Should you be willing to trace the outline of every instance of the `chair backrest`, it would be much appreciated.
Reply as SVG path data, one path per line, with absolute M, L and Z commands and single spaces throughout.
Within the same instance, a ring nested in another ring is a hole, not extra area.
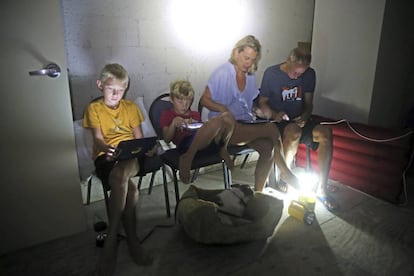
M 201 99 L 198 103 L 198 112 L 200 113 L 201 117 L 201 121 L 204 122 L 208 121 L 208 117 L 209 109 L 208 109 L 201 104 Z
M 173 108 L 173 106 L 171 102 L 170 103 L 170 98 L 169 93 L 164 93 L 157 97 L 152 103 L 149 110 L 149 117 L 152 124 L 157 135 L 160 139 L 163 139 L 163 133 L 160 124 L 160 120 L 162 112 L 169 109 Z

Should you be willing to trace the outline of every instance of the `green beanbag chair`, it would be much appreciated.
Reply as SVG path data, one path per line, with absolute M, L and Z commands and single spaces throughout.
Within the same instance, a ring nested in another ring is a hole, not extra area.
M 227 195 L 232 191 L 226 190 L 205 190 L 191 185 L 188 190 L 184 193 L 177 207 L 176 214 L 177 220 L 182 226 L 185 232 L 193 239 L 198 242 L 208 244 L 230 244 L 265 239 L 272 235 L 281 217 L 283 209 L 283 201 L 260 192 L 252 192 L 250 198 L 241 203 L 242 208 L 228 208 L 223 213 L 223 201 L 227 202 L 232 201 L 229 197 L 222 197 L 223 193 Z

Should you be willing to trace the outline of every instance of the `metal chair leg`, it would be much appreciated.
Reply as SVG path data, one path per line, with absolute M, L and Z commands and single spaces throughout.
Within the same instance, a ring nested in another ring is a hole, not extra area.
M 141 187 L 143 176 L 140 176 L 139 179 L 138 186 L 138 190 L 142 189 L 141 188 Z
M 166 178 L 166 174 L 165 167 L 163 164 L 162 168 L 163 180 L 164 193 L 165 197 L 165 201 L 166 207 L 167 217 L 169 217 L 171 216 L 170 211 L 169 194 L 168 193 L 168 184 Z
M 173 179 L 175 192 L 176 202 L 176 204 L 178 204 L 180 199 L 179 189 L 178 185 L 178 181 L 177 170 L 171 168 L 172 170 Z
M 270 171 L 269 176 L 266 182 L 266 186 L 269 187 L 276 187 L 276 186 L 280 179 L 279 179 L 280 177 L 279 173 L 278 168 L 275 164 L 273 164 Z
M 201 169 L 198 168 L 196 169 L 195 169 L 191 178 L 190 183 L 193 183 L 197 178 L 199 174 L 199 170 Z
M 224 188 L 226 189 L 230 189 L 232 184 L 231 172 L 230 170 L 224 161 L 222 161 L 222 166 L 224 181 Z
M 110 214 L 109 209 L 109 199 L 108 192 L 105 188 L 103 183 L 102 185 L 103 193 L 104 193 L 105 203 L 108 219 L 109 220 L 110 220 L 109 215 Z
M 154 180 L 156 172 L 155 170 L 153 173 L 152 171 L 150 182 L 148 191 L 148 195 L 150 195 L 152 191 Z
M 89 176 L 87 189 L 87 192 L 86 205 L 89 205 L 90 203 L 91 192 L 92 180 L 93 176 L 91 176 L 93 175 Z
M 246 154 L 240 167 L 241 169 L 244 168 L 245 164 L 246 164 L 250 154 Z

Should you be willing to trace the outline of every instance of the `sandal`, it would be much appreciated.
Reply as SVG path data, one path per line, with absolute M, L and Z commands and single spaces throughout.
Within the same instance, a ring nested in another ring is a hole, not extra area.
M 319 201 L 325 206 L 328 211 L 334 211 L 338 209 L 338 205 L 334 199 L 331 197 L 326 195 L 324 196 L 316 196 Z
M 279 192 L 286 193 L 287 193 L 288 189 L 288 187 L 287 183 L 282 180 L 279 180 L 276 184 L 276 188 Z

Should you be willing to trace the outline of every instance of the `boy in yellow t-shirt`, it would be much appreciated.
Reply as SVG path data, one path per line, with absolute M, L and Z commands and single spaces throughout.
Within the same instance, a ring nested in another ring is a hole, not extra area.
M 143 136 L 140 124 L 144 120 L 141 112 L 134 102 L 123 99 L 129 83 L 129 77 L 127 72 L 120 64 L 107 64 L 102 70 L 100 79 L 96 81 L 98 89 L 104 94 L 102 98 L 89 104 L 85 112 L 83 120 L 83 127 L 91 129 L 93 137 L 93 157 L 95 161 L 96 173 L 102 179 L 107 179 L 111 188 L 111 194 L 109 204 L 109 228 L 103 251 L 100 257 L 97 268 L 97 275 L 112 275 L 115 269 L 118 231 L 122 220 L 127 239 L 130 255 L 137 264 L 143 265 L 152 264 L 152 258 L 142 248 L 136 233 L 136 207 L 138 199 L 138 190 L 136 184 L 130 180 L 139 173 L 139 164 L 137 159 L 115 161 L 113 155 L 119 142 L 136 138 L 142 138 Z

